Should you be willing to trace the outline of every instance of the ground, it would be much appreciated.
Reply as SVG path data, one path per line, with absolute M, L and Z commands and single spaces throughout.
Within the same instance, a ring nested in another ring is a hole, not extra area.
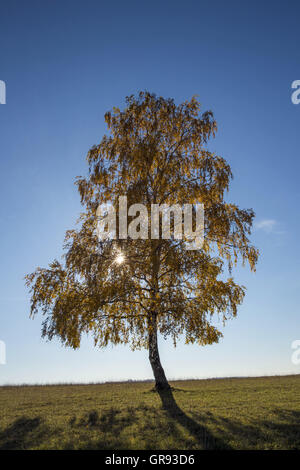
M 85 385 L 64 385 L 0 387 L 0 449 L 166 449 L 300 449 L 300 375 L 282 377 L 242 378 L 182 381 L 172 382 L 174 401 L 171 395 L 162 398 L 154 391 L 152 382 L 134 382 Z

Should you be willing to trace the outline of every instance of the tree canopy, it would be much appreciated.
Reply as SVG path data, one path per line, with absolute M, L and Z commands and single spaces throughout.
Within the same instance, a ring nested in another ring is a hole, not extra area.
M 147 92 L 126 98 L 126 108 L 122 111 L 116 108 L 104 115 L 110 135 L 105 135 L 99 144 L 92 147 L 87 156 L 89 172 L 87 177 L 79 177 L 76 181 L 83 207 L 78 228 L 67 232 L 64 246 L 65 252 L 63 261 L 54 260 L 47 268 L 37 268 L 35 272 L 26 276 L 28 285 L 31 289 L 31 314 L 35 315 L 40 309 L 44 315 L 42 335 L 50 339 L 57 335 L 65 345 L 78 348 L 83 333 L 92 333 L 96 345 L 101 347 L 109 344 L 128 343 L 133 348 L 157 348 L 157 332 L 176 341 L 183 334 L 186 343 L 210 344 L 218 341 L 222 334 L 214 319 L 217 315 L 223 322 L 236 315 L 245 293 L 245 288 L 236 283 L 232 276 L 232 268 L 240 260 L 254 271 L 259 253 L 249 240 L 254 216 L 253 209 L 242 209 L 225 199 L 232 177 L 231 168 L 225 159 L 208 151 L 208 140 L 216 134 L 217 126 L 212 111 L 201 112 L 197 97 L 176 106 L 174 99 L 166 99 Z M 99 240 L 96 233 L 98 204 L 111 202 L 118 215 L 118 197 L 127 195 L 128 205 L 142 202 L 151 212 L 151 204 L 169 204 L 202 203 L 205 209 L 204 244 L 200 250 L 185 250 L 185 240 L 165 239 L 134 239 Z

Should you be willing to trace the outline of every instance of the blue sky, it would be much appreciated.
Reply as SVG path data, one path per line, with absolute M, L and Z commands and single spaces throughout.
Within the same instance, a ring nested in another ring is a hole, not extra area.
M 300 366 L 291 363 L 291 342 L 300 338 L 298 293 L 300 288 L 299 257 L 299 140 L 300 106 L 291 103 L 291 83 L 300 78 L 299 23 L 299 2 L 223 1 L 208 2 L 200 1 L 105 2 L 99 1 L 12 1 L 1 2 L 0 29 L 0 77 L 7 85 L 7 103 L 0 106 L 1 205 L 0 340 L 5 341 L 7 350 L 7 365 L 0 365 L 0 383 L 91 381 L 152 378 L 146 350 L 133 352 L 127 347 L 109 347 L 105 350 L 95 350 L 92 341 L 85 339 L 77 352 L 63 348 L 57 340 L 49 344 L 40 338 L 41 317 L 29 320 L 29 296 L 24 284 L 24 275 L 60 256 L 65 230 L 73 228 L 81 207 L 74 183 L 75 176 L 86 174 L 85 154 L 93 144 L 98 143 L 105 132 L 103 114 L 114 106 L 122 107 L 125 96 L 145 89 L 180 102 L 197 93 L 204 110 L 212 109 L 218 122 L 218 135 L 210 144 L 210 149 L 225 157 L 231 165 L 235 176 L 229 198 L 243 207 L 253 207 L 257 215 L 253 240 L 262 252 L 256 274 L 242 268 L 237 270 L 236 279 L 247 287 L 246 298 L 237 318 L 226 325 L 220 344 L 204 347 L 179 345 L 175 350 L 171 343 L 160 340 L 161 358 L 168 378 L 203 377 L 300 373 Z

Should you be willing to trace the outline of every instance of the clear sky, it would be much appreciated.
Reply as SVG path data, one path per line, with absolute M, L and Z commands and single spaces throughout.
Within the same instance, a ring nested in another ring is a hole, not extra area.
M 210 149 L 225 157 L 231 165 L 235 176 L 229 198 L 243 207 L 253 207 L 257 215 L 253 240 L 262 252 L 256 274 L 249 273 L 248 269 L 237 269 L 236 280 L 247 286 L 247 295 L 237 318 L 228 323 L 219 344 L 204 347 L 180 345 L 176 348 L 160 338 L 161 359 L 168 378 L 203 377 L 300 373 L 300 366 L 291 362 L 291 342 L 300 338 L 299 305 L 300 276 L 299 267 L 299 172 L 300 168 L 299 149 L 300 106 L 291 103 L 291 83 L 300 78 L 299 22 L 300 6 L 297 1 L 136 1 L 29 1 L 1 0 L 0 5 L 0 79 L 6 82 L 8 102 L 0 107 L 1 205 L 0 339 L 7 344 L 7 364 L 0 366 L 0 383 L 91 381 L 153 378 L 146 350 L 133 352 L 127 347 L 109 347 L 105 350 L 95 350 L 91 340 L 85 339 L 78 351 L 67 350 L 56 341 L 48 343 L 40 338 L 41 317 L 29 320 L 29 296 L 24 284 L 24 275 L 60 256 L 65 230 L 73 228 L 81 207 L 74 183 L 75 176 L 87 174 L 86 153 L 93 144 L 98 143 L 105 132 L 104 113 L 114 106 L 123 107 L 125 96 L 145 89 L 180 102 L 197 93 L 204 110 L 212 108 L 218 123 L 218 135 L 210 144 Z

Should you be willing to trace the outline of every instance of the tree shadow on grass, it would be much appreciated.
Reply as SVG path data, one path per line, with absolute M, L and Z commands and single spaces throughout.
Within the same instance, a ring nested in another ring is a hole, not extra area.
M 213 437 L 208 430 L 187 416 L 177 405 L 174 399 L 170 401 L 170 395 L 164 395 L 163 409 L 166 413 L 159 412 L 156 406 L 149 406 L 145 404 L 118 409 L 113 407 L 99 414 L 95 409 L 90 411 L 80 418 L 73 417 L 68 424 L 75 430 L 81 434 L 80 443 L 75 444 L 82 449 L 121 449 L 142 448 L 150 450 L 161 448 L 170 449 L 215 449 L 219 448 L 226 449 L 230 448 L 224 443 Z M 65 449 L 74 449 L 74 441 L 70 440 L 64 445 Z M 183 431 L 178 424 L 182 425 Z
M 230 450 L 231 448 L 228 443 L 227 443 L 219 437 L 215 437 L 202 423 L 200 424 L 192 418 L 185 413 L 178 405 L 175 400 L 171 389 L 167 390 L 159 390 L 158 393 L 162 402 L 162 407 L 167 413 L 170 418 L 188 430 L 195 440 L 199 449 L 212 450 L 218 449 L 221 450 Z
M 137 420 L 135 414 L 136 408 L 128 407 L 125 411 L 114 407 L 111 407 L 110 409 L 103 411 L 99 414 L 97 410 L 92 410 L 86 413 L 80 418 L 74 417 L 70 419 L 69 426 L 80 434 L 80 442 L 76 443 L 71 439 L 66 442 L 64 446 L 65 449 L 73 449 L 75 444 L 75 448 L 96 450 L 99 449 L 104 450 L 125 449 L 129 446 L 129 442 L 126 436 L 122 435 L 123 431 L 128 427 L 134 424 Z
M 33 418 L 21 417 L 16 420 L 2 432 L 0 432 L 0 450 L 17 450 L 26 449 L 38 446 L 42 442 L 48 437 L 49 437 L 51 433 L 49 429 L 40 417 Z
M 227 450 L 232 448 L 237 449 L 281 449 L 300 450 L 300 411 L 280 408 L 266 410 L 266 414 L 260 418 L 247 416 L 246 424 L 239 416 L 220 416 L 209 411 L 190 411 L 189 416 L 178 406 L 171 392 L 160 392 L 163 411 L 159 410 L 156 405 L 141 404 L 122 408 L 114 407 L 103 411 L 92 410 L 77 418 L 75 416 L 67 421 L 63 427 L 50 428 L 41 417 L 30 418 L 22 417 L 17 419 L 5 429 L 0 432 L 0 450 L 9 450 L 45 448 L 70 449 L 101 449 L 105 450 L 138 449 L 208 449 Z
M 129 426 L 133 424 L 137 421 L 135 416 L 136 412 L 136 408 L 131 407 L 127 408 L 127 413 L 121 413 L 121 410 L 113 407 L 103 412 L 99 415 L 98 411 L 94 410 L 87 413 L 77 422 L 77 426 L 82 427 L 88 427 L 88 428 L 100 431 L 102 433 L 110 433 L 115 435 L 119 434 L 124 428 Z M 76 419 L 69 422 L 72 426 L 76 425 Z
M 269 450 L 273 449 L 290 450 L 300 450 L 300 411 L 296 410 L 274 409 L 269 411 L 269 418 L 258 420 L 249 418 L 247 424 L 243 423 L 238 419 L 212 415 L 210 412 L 192 413 L 194 419 L 205 424 L 212 424 L 218 428 L 218 433 L 225 439 L 235 443 L 234 448 L 237 449 L 249 450 L 262 449 Z

